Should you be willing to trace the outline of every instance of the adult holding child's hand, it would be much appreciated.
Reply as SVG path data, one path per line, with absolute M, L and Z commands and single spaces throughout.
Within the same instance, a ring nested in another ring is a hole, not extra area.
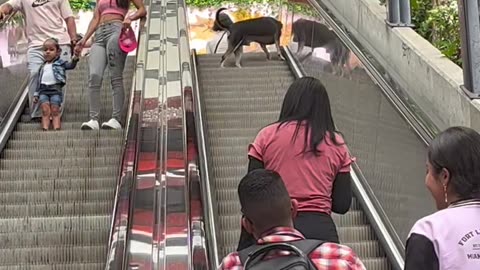
M 94 35 L 93 43 L 91 47 L 89 61 L 89 75 L 88 82 L 89 92 L 90 120 L 81 124 L 81 129 L 86 130 L 98 130 L 100 127 L 99 123 L 100 101 L 100 90 L 102 83 L 104 70 L 108 67 L 110 73 L 113 99 L 113 112 L 110 120 L 102 124 L 100 128 L 107 129 L 121 129 L 121 118 L 124 100 L 123 72 L 127 53 L 120 46 L 119 41 L 123 29 L 130 29 L 131 22 L 145 16 L 146 14 L 145 8 L 142 0 L 97 0 L 97 4 L 94 12 L 94 16 L 90 23 L 86 35 L 75 45 L 75 53 L 80 54 L 90 37 Z M 127 16 L 129 6 L 131 3 L 136 7 L 137 11 Z

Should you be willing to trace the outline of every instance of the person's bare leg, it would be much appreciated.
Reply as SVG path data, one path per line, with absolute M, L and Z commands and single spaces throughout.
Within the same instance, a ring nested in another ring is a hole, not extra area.
M 56 105 L 52 105 L 51 108 L 51 114 L 53 119 L 52 122 L 53 122 L 53 126 L 54 130 L 60 130 L 61 128 L 61 122 L 60 107 Z
M 43 103 L 41 106 L 42 111 L 42 115 L 41 126 L 43 130 L 48 130 L 50 125 L 50 117 L 51 113 L 50 104 L 48 103 Z

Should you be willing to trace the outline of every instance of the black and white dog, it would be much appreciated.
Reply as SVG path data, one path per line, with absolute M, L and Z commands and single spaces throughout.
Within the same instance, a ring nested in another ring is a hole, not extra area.
M 267 45 L 275 44 L 276 46 L 278 55 L 281 60 L 284 60 L 280 50 L 280 37 L 282 33 L 282 23 L 271 17 L 263 17 L 251 19 L 234 23 L 228 26 L 223 24 L 219 17 L 222 11 L 226 10 L 226 8 L 222 8 L 217 11 L 215 19 L 217 24 L 224 30 L 228 32 L 228 48 L 222 57 L 221 62 L 221 67 L 224 67 L 224 64 L 228 56 L 233 53 L 235 54 L 235 65 L 241 69 L 241 65 L 240 63 L 243 52 L 243 46 L 248 46 L 252 42 L 257 42 L 265 53 L 268 59 L 270 59 L 270 55 L 266 46 Z
M 337 74 L 345 75 L 345 70 L 350 76 L 351 69 L 349 65 L 350 50 L 341 42 L 334 32 L 325 25 L 319 22 L 302 19 L 299 19 L 293 23 L 292 29 L 294 37 L 293 36 L 293 41 L 298 42 L 297 54 L 301 53 L 305 46 L 312 48 L 311 49 L 310 55 L 315 48 L 325 48 L 326 52 L 330 54 L 330 60 L 334 69 L 334 73 Z

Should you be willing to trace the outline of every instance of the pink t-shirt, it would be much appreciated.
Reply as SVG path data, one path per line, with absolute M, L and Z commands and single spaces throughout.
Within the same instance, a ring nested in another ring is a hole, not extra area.
M 66 18 L 74 16 L 68 0 L 11 0 L 7 2 L 15 9 L 23 13 L 26 21 L 26 36 L 30 47 L 42 46 L 46 38 L 56 37 L 61 45 L 70 44 L 70 38 L 67 32 L 66 26 L 64 22 Z
M 272 124 L 262 129 L 258 134 L 253 143 L 249 145 L 249 150 L 248 155 L 257 159 L 263 162 L 266 169 L 272 170 L 278 172 L 284 181 L 292 199 L 296 199 L 299 204 L 299 211 L 311 211 L 331 214 L 331 209 L 332 201 L 331 196 L 333 183 L 338 173 L 343 173 L 350 172 L 351 164 L 354 160 L 350 155 L 342 137 L 337 134 L 336 139 L 340 145 L 336 145 L 329 136 L 325 136 L 324 141 L 317 147 L 320 152 L 318 157 L 311 153 L 302 154 L 304 147 L 304 127 L 300 128 L 296 140 L 292 142 L 292 137 L 295 131 L 296 126 L 296 122 L 291 122 L 283 125 L 278 129 L 279 124 Z

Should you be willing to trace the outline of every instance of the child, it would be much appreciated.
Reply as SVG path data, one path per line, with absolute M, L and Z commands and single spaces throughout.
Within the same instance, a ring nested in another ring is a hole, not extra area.
M 42 111 L 42 118 L 41 125 L 43 130 L 48 131 L 50 124 L 50 119 L 52 119 L 54 130 L 58 130 L 61 128 L 60 107 L 63 101 L 63 88 L 66 83 L 66 70 L 74 69 L 79 59 L 76 54 L 72 59 L 70 63 L 60 59 L 61 50 L 57 40 L 54 38 L 49 38 L 43 43 L 44 57 L 45 62 L 40 68 L 35 79 L 38 79 L 38 86 L 34 94 L 34 103 L 37 104 L 38 102 Z

